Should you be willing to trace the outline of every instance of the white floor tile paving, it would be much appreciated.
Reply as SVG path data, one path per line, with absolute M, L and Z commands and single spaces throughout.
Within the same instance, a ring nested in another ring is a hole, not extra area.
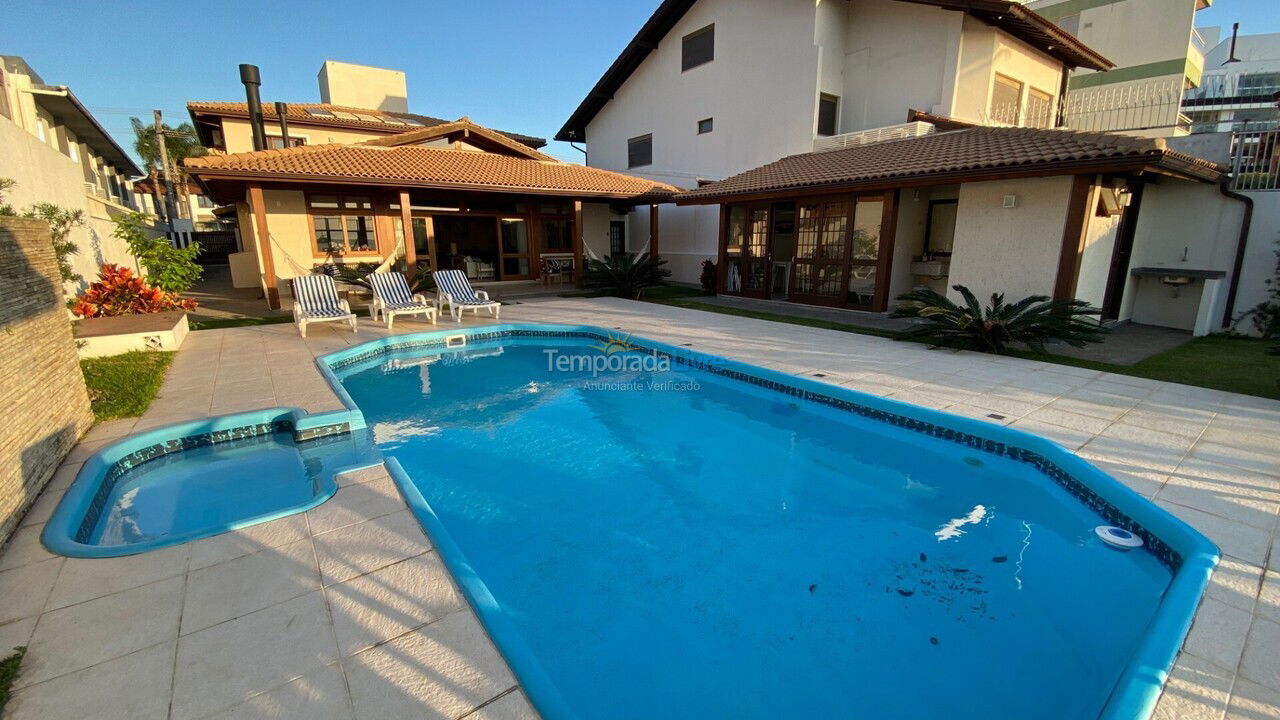
M 384 471 L 377 467 L 341 478 L 339 494 L 316 510 L 130 559 L 82 560 L 51 557 L 33 542 L 83 460 L 108 442 L 160 425 L 226 412 L 282 405 L 317 411 L 340 407 L 314 367 L 313 357 L 383 336 L 385 331 L 365 320 L 357 333 L 319 325 L 304 342 L 289 324 L 200 332 L 189 336 L 151 410 L 141 419 L 99 424 L 85 436 L 0 554 L 0 646 L 30 645 L 6 718 L 376 718 L 427 717 L 511 720 L 537 717 Z M 1066 446 L 1201 530 L 1221 546 L 1224 556 L 1155 715 L 1162 718 L 1280 717 L 1280 541 L 1280 402 L 1019 359 L 937 351 L 876 338 L 602 298 L 532 302 L 504 309 L 504 319 L 602 325 L 820 380 L 1039 433 Z M 396 333 L 449 328 L 404 321 Z

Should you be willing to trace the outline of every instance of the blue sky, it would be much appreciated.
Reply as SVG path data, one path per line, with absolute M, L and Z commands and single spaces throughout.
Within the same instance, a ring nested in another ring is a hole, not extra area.
M 297 0 L 156 3 L 5 0 L 5 22 L 0 25 L 0 54 L 22 55 L 49 83 L 68 85 L 125 147 L 131 146 L 130 115 L 147 118 L 153 108 L 160 108 L 169 122 L 186 120 L 186 100 L 242 100 L 236 65 L 248 61 L 262 67 L 264 101 L 319 101 L 315 76 L 324 58 L 393 68 L 407 72 L 411 111 L 451 119 L 464 115 L 491 127 L 550 138 L 657 5 L 659 0 L 535 0 L 470 0 L 466 3 Z M 1280 32 L 1279 0 L 1220 0 L 1198 16 L 1201 25 L 1242 23 L 1242 33 Z M 566 144 L 552 142 L 549 151 L 567 160 L 580 161 L 582 156 Z M 142 50 L 152 36 L 168 45 L 168 50 Z

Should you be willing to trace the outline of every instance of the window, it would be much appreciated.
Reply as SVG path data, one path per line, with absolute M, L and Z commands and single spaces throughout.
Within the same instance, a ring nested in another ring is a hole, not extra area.
M 642 135 L 628 140 L 628 168 L 633 168 L 652 164 L 652 134 Z
M 315 194 L 307 196 L 308 208 L 314 230 L 315 252 L 321 255 L 352 253 L 378 253 L 372 200 L 367 196 L 324 194 Z
M 285 147 L 284 138 L 281 136 L 274 136 L 268 135 L 266 138 L 266 150 L 282 149 Z M 288 147 L 296 147 L 305 145 L 306 141 L 304 138 L 291 136 L 289 139 Z
M 683 37 L 682 42 L 682 71 L 686 71 L 703 64 L 710 62 L 714 59 L 714 23 Z
M 817 125 L 817 136 L 831 136 L 837 133 L 838 122 L 839 96 L 821 93 L 819 97 Z
M 215 207 L 215 205 L 211 199 L 203 195 L 196 195 L 195 198 L 197 202 L 197 207 L 203 209 L 211 209 Z
M 707 118 L 698 121 L 697 126 L 697 134 L 706 134 L 713 131 L 713 118 Z
M 1029 88 L 1026 107 L 1025 125 L 1029 127 L 1042 128 L 1049 128 L 1053 126 L 1052 110 L 1053 102 L 1053 97 L 1049 94 L 1033 88 Z
M 625 233 L 626 225 L 625 221 L 614 220 L 610 222 L 609 230 L 610 250 L 611 255 L 617 257 L 625 254 Z
M 951 199 L 931 200 L 928 207 L 929 211 L 924 249 L 930 253 L 950 255 L 952 251 L 958 206 L 958 200 Z
M 563 251 L 572 250 L 572 220 L 566 219 L 544 219 L 542 221 L 542 246 L 544 251 Z
M 79 160 L 78 141 L 73 137 L 68 137 L 68 155 L 71 160 L 78 162 Z
M 1022 83 L 1002 75 L 996 74 L 993 84 L 989 114 L 991 121 L 1009 125 L 1018 125 L 1022 92 Z

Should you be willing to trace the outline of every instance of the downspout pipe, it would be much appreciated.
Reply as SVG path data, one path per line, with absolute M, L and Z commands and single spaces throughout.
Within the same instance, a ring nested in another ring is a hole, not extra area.
M 1224 178 L 1219 184 L 1219 188 L 1222 195 L 1230 199 L 1238 201 L 1244 204 L 1244 213 L 1241 223 L 1233 269 L 1228 292 L 1224 314 L 1222 320 L 1222 328 L 1228 328 L 1232 325 L 1241 274 L 1248 242 L 1254 207 L 1254 199 L 1230 189 L 1231 178 Z

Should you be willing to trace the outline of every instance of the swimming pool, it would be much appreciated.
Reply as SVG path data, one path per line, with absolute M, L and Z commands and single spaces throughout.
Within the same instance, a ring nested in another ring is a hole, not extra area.
M 388 466 L 535 705 L 548 718 L 742 717 L 1046 718 L 1143 717 L 1150 711 L 1218 554 L 1204 537 L 1054 444 L 1027 434 L 593 328 L 506 325 L 469 331 L 463 348 L 445 348 L 444 332 L 380 340 L 325 358 L 345 400 L 357 406 Z M 1100 542 L 1094 528 L 1111 523 L 1129 527 L 1147 542 L 1142 549 L 1122 553 Z

